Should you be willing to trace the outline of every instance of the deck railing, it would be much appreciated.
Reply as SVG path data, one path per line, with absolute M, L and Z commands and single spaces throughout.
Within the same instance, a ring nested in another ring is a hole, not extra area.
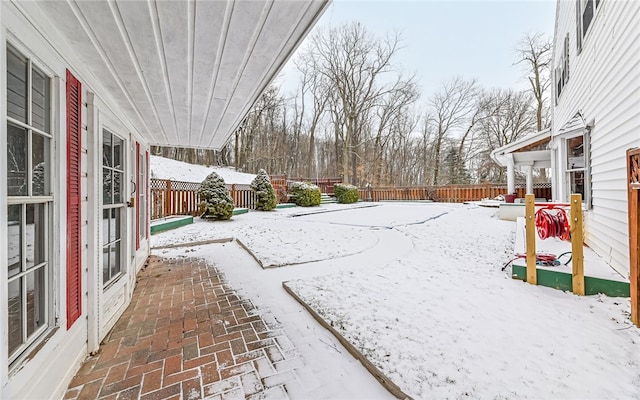
M 373 201 L 394 200 L 405 201 L 428 200 L 457 203 L 481 200 L 485 198 L 493 198 L 507 193 L 506 185 L 490 184 L 407 187 L 382 187 L 360 188 L 359 193 L 362 201 Z M 151 218 L 155 219 L 173 215 L 197 215 L 200 201 L 197 191 L 201 183 L 175 181 L 159 179 L 151 179 L 150 185 L 151 201 Z M 306 181 L 318 185 L 323 193 L 333 194 L 333 184 L 341 182 L 341 178 L 300 179 L 283 176 L 271 176 L 271 182 L 278 195 L 286 192 L 289 183 L 293 181 Z M 255 209 L 255 195 L 248 184 L 229 184 L 227 187 L 236 207 Z M 548 183 L 534 184 L 534 194 L 536 198 L 551 199 L 551 185 Z M 524 197 L 526 190 L 524 185 L 516 185 L 516 191 L 517 197 Z
M 342 183 L 342 177 L 317 178 L 293 177 L 288 177 L 284 176 L 286 177 L 287 186 L 292 182 L 308 182 L 313 184 L 319 187 L 322 193 L 330 195 L 334 195 L 334 185 L 338 183 Z

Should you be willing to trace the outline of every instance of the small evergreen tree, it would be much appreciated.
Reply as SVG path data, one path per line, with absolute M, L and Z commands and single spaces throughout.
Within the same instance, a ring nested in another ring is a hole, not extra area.
M 276 206 L 276 195 L 267 173 L 264 169 L 260 169 L 257 175 L 251 183 L 251 189 L 256 193 L 256 209 L 259 210 L 268 211 L 273 210 Z
M 233 214 L 234 204 L 223 179 L 217 173 L 213 172 L 207 176 L 200 186 L 198 191 L 201 201 L 200 205 L 201 217 L 207 219 L 216 219 L 227 220 L 231 218 Z

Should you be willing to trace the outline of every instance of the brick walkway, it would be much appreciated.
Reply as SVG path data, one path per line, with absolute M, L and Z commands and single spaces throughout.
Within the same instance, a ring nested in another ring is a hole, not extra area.
M 138 275 L 136 288 L 130 305 L 103 342 L 98 353 L 86 360 L 69 386 L 65 399 L 232 399 L 287 398 L 287 384 L 297 385 L 295 369 L 304 365 L 290 341 L 280 330 L 267 326 L 250 301 L 239 298 L 224 281 L 224 277 L 216 269 L 197 259 L 167 259 L 151 256 L 147 266 Z

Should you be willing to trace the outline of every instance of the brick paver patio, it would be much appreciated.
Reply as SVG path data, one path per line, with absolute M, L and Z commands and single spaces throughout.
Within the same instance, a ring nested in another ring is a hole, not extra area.
M 202 260 L 190 258 L 168 259 L 152 256 L 137 278 L 137 285 L 130 305 L 103 342 L 97 354 L 87 359 L 69 386 L 65 399 L 174 399 L 287 398 L 287 384 L 297 384 L 295 370 L 303 364 L 289 340 L 281 330 L 267 325 L 250 301 L 240 298 L 225 282 L 222 274 Z

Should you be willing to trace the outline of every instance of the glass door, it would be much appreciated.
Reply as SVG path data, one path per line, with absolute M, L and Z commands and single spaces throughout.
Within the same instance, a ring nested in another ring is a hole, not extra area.
M 125 272 L 123 266 L 123 255 L 125 248 L 123 244 L 126 205 L 125 201 L 123 180 L 125 176 L 124 163 L 124 140 L 105 129 L 103 133 L 103 147 L 102 182 L 103 186 L 102 213 L 102 280 L 103 288 L 106 288 L 116 281 Z

